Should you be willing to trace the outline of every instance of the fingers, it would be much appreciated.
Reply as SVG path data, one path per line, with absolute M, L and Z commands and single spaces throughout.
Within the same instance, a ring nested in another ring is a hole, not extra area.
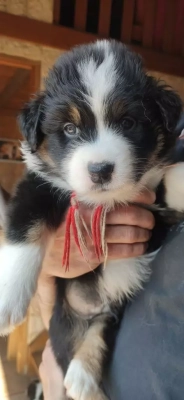
M 151 237 L 151 231 L 142 228 L 123 225 L 119 225 L 113 226 L 108 225 L 106 228 L 106 239 L 107 243 L 122 243 L 126 244 L 141 243 L 148 242 Z
M 117 209 L 108 213 L 106 221 L 107 225 L 126 225 L 137 226 L 141 228 L 150 229 L 148 230 L 153 229 L 155 223 L 153 214 L 149 211 L 137 206 L 132 205 L 128 206 L 125 206 Z
M 148 243 L 138 243 L 134 244 L 109 244 L 108 247 L 108 259 L 113 259 L 111 260 L 127 258 L 131 258 L 143 255 L 146 251 L 148 245 L 146 244 Z
M 136 197 L 134 200 L 135 203 L 138 203 L 150 205 L 154 203 L 156 199 L 156 196 L 154 192 L 147 190 L 145 190 L 137 196 Z

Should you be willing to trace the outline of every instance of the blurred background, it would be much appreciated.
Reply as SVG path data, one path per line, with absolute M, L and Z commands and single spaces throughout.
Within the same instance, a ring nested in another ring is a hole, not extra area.
M 142 55 L 149 73 L 164 80 L 176 90 L 184 101 L 184 0 L 0 0 L 0 184 L 7 192 L 11 193 L 15 184 L 22 174 L 24 169 L 19 150 L 19 141 L 21 137 L 17 124 L 17 115 L 22 106 L 39 88 L 43 88 L 45 76 L 57 57 L 63 52 L 75 45 L 89 42 L 99 38 L 114 38 L 128 44 L 136 51 Z M 0 399 L 22 400 L 26 399 L 25 389 L 31 377 L 37 375 L 40 358 L 47 336 L 42 324 L 38 310 L 31 305 L 26 322 L 6 339 L 0 339 Z

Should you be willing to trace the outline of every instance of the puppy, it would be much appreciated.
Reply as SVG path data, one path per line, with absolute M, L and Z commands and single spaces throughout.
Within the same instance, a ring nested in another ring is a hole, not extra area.
M 10 205 L 6 233 L 6 241 L 0 252 L 1 267 L 0 272 L 0 330 L 2 334 L 8 332 L 24 318 L 31 298 L 35 292 L 38 278 L 47 245 L 49 235 L 56 230 L 63 220 L 68 208 L 71 193 L 75 192 L 78 200 L 91 206 L 104 205 L 108 210 L 118 203 L 125 204 L 129 203 L 145 188 L 154 190 L 158 187 L 158 201 L 161 206 L 155 213 L 157 222 L 148 254 L 141 257 L 111 261 L 107 260 L 105 270 L 101 264 L 96 270 L 76 279 L 56 279 L 57 297 L 50 326 L 50 335 L 54 352 L 58 363 L 64 369 L 66 396 L 75 400 L 102 400 L 106 398 L 100 386 L 104 362 L 108 354 L 109 344 L 108 340 L 115 329 L 124 300 L 141 288 L 143 283 L 149 276 L 149 263 L 160 246 L 165 233 L 170 225 L 183 217 L 184 199 L 180 194 L 183 172 L 177 177 L 177 167 L 165 174 L 167 166 L 173 163 L 172 156 L 177 136 L 175 128 L 182 110 L 181 101 L 177 94 L 163 84 L 145 73 L 140 56 L 131 52 L 124 44 L 106 40 L 79 47 L 61 56 L 49 74 L 45 89 L 27 104 L 20 117 L 20 127 L 25 139 L 22 145 L 22 149 L 28 170 L 24 178 L 19 184 Z M 175 184 L 174 194 L 171 188 Z

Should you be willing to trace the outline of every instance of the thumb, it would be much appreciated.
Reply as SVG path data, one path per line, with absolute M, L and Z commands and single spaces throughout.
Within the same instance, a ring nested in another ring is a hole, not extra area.
M 47 330 L 49 329 L 49 325 L 52 314 L 56 296 L 55 277 L 53 277 L 46 275 L 43 271 L 40 276 L 38 281 L 37 294 L 37 299 L 39 306 L 43 322 Z

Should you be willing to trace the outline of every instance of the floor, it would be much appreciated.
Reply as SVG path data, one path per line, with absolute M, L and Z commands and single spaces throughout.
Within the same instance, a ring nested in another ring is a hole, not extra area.
M 16 373 L 15 364 L 15 363 L 11 361 L 7 361 L 6 358 L 7 339 L 5 338 L 0 338 L 0 400 L 27 400 L 26 391 L 27 387 L 29 383 L 29 378 L 25 376 L 20 375 Z

